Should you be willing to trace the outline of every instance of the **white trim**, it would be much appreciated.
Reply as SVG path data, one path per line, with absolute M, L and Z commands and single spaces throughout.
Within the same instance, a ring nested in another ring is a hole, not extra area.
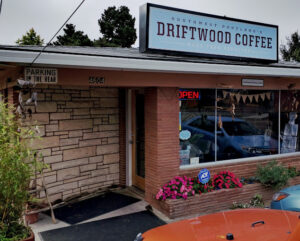
M 192 165 L 188 165 L 180 166 L 180 170 L 189 170 L 202 168 L 220 166 L 222 165 L 235 164 L 247 162 L 252 162 L 259 161 L 276 159 L 290 157 L 300 156 L 300 152 L 294 152 L 296 153 L 277 154 L 276 155 L 260 156 L 245 158 L 234 159 L 223 161 L 211 162 L 198 164 Z
M 117 57 L 91 56 L 70 54 L 52 53 L 42 53 L 36 62 L 34 66 L 49 66 L 56 67 L 79 68 L 111 69 L 116 70 L 141 71 L 166 72 L 171 73 L 182 73 L 205 74 L 241 75 L 254 76 L 285 77 L 300 77 L 300 68 L 293 68 L 276 66 L 258 66 L 238 65 L 203 63 L 186 62 L 178 61 L 142 59 L 133 58 Z M 0 49 L 0 62 L 9 62 L 21 64 L 30 64 L 37 54 L 36 52 L 26 51 L 6 50 Z
M 128 186 L 132 186 L 132 143 L 131 145 L 132 139 L 132 104 L 131 97 L 132 99 L 131 90 L 127 90 L 126 93 L 126 185 Z

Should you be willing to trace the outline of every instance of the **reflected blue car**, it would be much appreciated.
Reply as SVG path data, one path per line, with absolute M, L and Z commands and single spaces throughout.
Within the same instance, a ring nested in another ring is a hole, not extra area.
M 300 185 L 296 185 L 284 189 L 279 192 L 275 193 L 273 196 L 271 204 L 271 209 L 277 209 L 282 210 L 295 211 L 300 212 Z
M 264 155 L 277 153 L 278 147 L 278 141 L 255 127 L 249 123 L 239 118 L 221 117 L 222 127 L 217 129 L 217 156 L 218 160 L 222 160 L 239 158 Z M 182 124 L 182 130 L 188 130 L 192 133 L 191 143 L 197 146 L 199 141 L 215 142 L 215 116 L 205 116 L 201 115 L 192 118 Z M 210 154 L 214 156 L 214 153 Z

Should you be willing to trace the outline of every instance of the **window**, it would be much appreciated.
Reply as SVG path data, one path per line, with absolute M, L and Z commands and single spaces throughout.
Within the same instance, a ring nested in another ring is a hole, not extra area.
M 300 144 L 298 132 L 298 124 L 300 121 L 300 92 L 294 93 L 282 91 L 281 99 L 288 95 L 292 99 L 287 103 L 294 103 L 294 107 L 287 107 L 280 103 L 280 92 L 272 90 L 229 90 L 199 89 L 197 90 L 183 90 L 186 92 L 198 93 L 199 98 L 195 99 L 190 98 L 185 99 L 181 93 L 180 98 L 180 155 L 181 165 L 187 165 L 232 159 L 283 153 L 297 151 L 300 149 Z M 283 110 L 279 116 L 280 107 Z
M 281 91 L 281 113 L 280 117 L 281 123 L 280 128 L 281 144 L 280 149 L 281 153 L 288 153 L 295 152 L 300 150 L 299 143 L 299 128 L 298 128 L 300 121 L 300 108 L 299 104 L 300 98 L 300 91 Z
M 223 160 L 248 157 L 274 154 L 278 154 L 278 100 L 279 102 L 278 91 L 260 90 L 218 90 L 217 95 L 217 106 L 218 126 L 221 129 L 222 135 L 217 135 L 217 142 L 220 148 L 218 149 L 217 156 L 217 160 Z
M 214 146 L 215 140 L 215 90 L 209 89 L 203 89 L 201 90 L 196 90 L 198 94 L 197 96 L 201 96 L 197 99 L 189 99 L 180 101 L 181 108 L 180 121 L 180 128 L 182 134 L 189 133 L 187 136 L 181 135 L 180 142 L 180 153 L 181 165 L 196 164 L 202 162 L 215 161 L 215 150 Z

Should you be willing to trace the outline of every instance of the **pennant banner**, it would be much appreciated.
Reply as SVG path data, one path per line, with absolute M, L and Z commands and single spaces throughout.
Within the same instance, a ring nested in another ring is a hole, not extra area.
M 248 98 L 251 104 L 252 103 L 255 101 L 258 103 L 260 97 L 263 102 L 266 99 L 270 100 L 271 98 L 271 93 L 269 92 L 262 93 L 260 94 L 250 95 L 235 93 L 228 91 L 222 90 L 223 98 L 227 98 L 229 96 L 236 99 L 237 103 L 239 103 L 242 98 L 243 103 L 246 103 L 247 99 Z
M 246 102 L 246 100 L 248 96 L 246 95 L 242 95 L 242 99 L 245 104 Z

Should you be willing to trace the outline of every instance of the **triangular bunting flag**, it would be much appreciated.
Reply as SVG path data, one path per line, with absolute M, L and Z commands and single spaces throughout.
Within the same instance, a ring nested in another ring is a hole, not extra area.
M 270 97 L 271 93 L 269 92 L 266 93 L 266 97 L 269 101 L 270 99 Z
M 242 99 L 245 104 L 246 102 L 246 100 L 248 96 L 246 95 L 242 95 Z
M 254 95 L 255 100 L 258 104 L 259 99 L 259 95 L 257 93 L 256 95 Z
M 253 101 L 254 95 L 248 95 L 248 97 L 250 101 L 251 104 Z
M 238 104 L 240 101 L 241 95 L 240 94 L 236 94 L 235 96 L 237 101 Z
M 260 96 L 263 102 L 265 99 L 265 93 L 261 93 L 263 94 L 260 94 Z

